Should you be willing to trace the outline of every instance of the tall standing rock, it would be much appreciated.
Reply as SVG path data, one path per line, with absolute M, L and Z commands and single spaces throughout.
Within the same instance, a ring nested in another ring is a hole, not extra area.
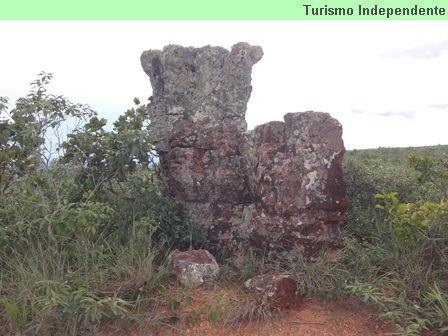
M 284 116 L 284 122 L 271 122 L 257 127 L 252 131 L 251 160 L 254 168 L 251 183 L 259 196 L 259 201 L 255 203 L 247 221 L 257 225 L 253 226 L 254 235 L 264 237 L 264 247 L 271 248 L 296 245 L 301 246 L 308 255 L 315 255 L 323 247 L 340 247 L 338 224 L 344 219 L 347 204 L 347 200 L 342 168 L 342 161 L 345 150 L 343 145 L 341 125 L 327 113 L 311 112 L 289 113 Z
M 341 137 L 342 131 L 340 124 L 326 113 L 308 112 L 287 114 L 284 122 L 273 122 L 262 125 L 247 133 L 245 112 L 252 88 L 250 84 L 252 67 L 263 55 L 262 48 L 239 42 L 229 50 L 219 47 L 188 48 L 170 45 L 161 50 L 146 50 L 141 57 L 142 67 L 150 78 L 153 91 L 149 106 L 151 134 L 160 157 L 161 170 L 167 181 L 169 193 L 184 200 L 190 217 L 209 232 L 210 249 L 227 249 L 234 255 L 243 251 L 246 243 L 259 247 L 276 250 L 298 245 L 310 256 L 323 246 L 335 247 L 339 245 L 338 223 L 344 218 L 347 202 L 342 170 L 342 159 L 345 151 Z

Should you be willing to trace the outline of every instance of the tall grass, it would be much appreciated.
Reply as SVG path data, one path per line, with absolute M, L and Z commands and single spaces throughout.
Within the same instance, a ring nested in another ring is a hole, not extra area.
M 106 240 L 89 244 L 89 253 L 86 254 L 81 241 L 48 241 L 30 241 L 19 249 L 9 249 L 8 253 L 0 252 L 0 261 L 2 266 L 1 279 L 1 300 L 0 311 L 5 315 L 8 325 L 3 327 L 3 334 L 10 332 L 28 334 L 57 335 L 57 334 L 72 335 L 93 333 L 104 319 L 108 319 L 133 321 L 137 315 L 145 307 L 158 304 L 158 287 L 170 275 L 164 264 L 164 255 L 158 247 L 150 249 L 142 244 L 133 244 L 111 247 Z M 70 248 L 78 245 L 78 249 Z

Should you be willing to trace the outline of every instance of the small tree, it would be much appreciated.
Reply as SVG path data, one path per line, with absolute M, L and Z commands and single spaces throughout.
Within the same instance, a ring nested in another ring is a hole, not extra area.
M 62 145 L 65 153 L 61 160 L 65 163 L 71 163 L 78 167 L 77 176 L 81 188 L 94 192 L 106 188 L 113 192 L 121 188 L 120 183 L 126 181 L 127 177 L 138 168 L 146 169 L 153 168 L 155 155 L 147 128 L 149 121 L 146 107 L 140 104 L 139 100 L 135 97 L 134 102 L 136 106 L 128 110 L 116 120 L 112 131 L 106 131 L 104 127 L 107 121 L 102 118 L 92 117 L 83 127 L 68 135 L 68 140 Z
M 28 95 L 17 100 L 13 109 L 8 111 L 8 99 L 0 96 L 0 196 L 4 193 L 14 179 L 27 173 L 38 169 L 43 166 L 48 167 L 55 155 L 61 155 L 63 137 L 61 131 L 62 125 L 70 119 L 74 121 L 74 129 L 78 128 L 89 118 L 97 114 L 86 105 L 71 103 L 65 96 L 49 94 L 46 88 L 52 78 L 52 74 L 43 72 L 38 75 L 38 79 L 31 83 L 31 89 Z

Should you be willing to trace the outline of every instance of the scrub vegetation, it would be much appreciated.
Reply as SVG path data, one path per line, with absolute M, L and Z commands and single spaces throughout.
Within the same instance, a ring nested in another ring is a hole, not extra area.
M 165 262 L 170 250 L 200 247 L 205 237 L 200 229 L 187 219 L 181 202 L 163 195 L 163 181 L 158 174 L 157 161 L 146 126 L 149 122 L 145 106 L 135 99 L 135 105 L 116 120 L 108 131 L 105 121 L 86 105 L 72 103 L 66 97 L 50 94 L 47 90 L 52 74 L 41 73 L 31 85 L 30 93 L 12 104 L 0 96 L 0 335 L 96 335 L 106 322 L 120 329 L 156 328 L 162 324 L 176 325 L 180 307 L 189 305 L 190 288 L 174 288 Z M 400 335 L 436 335 L 448 332 L 448 146 L 420 148 L 356 150 L 346 153 L 344 168 L 351 205 L 342 229 L 345 246 L 336 259 L 325 254 L 310 262 L 298 251 L 288 251 L 273 258 L 260 251 L 249 251 L 248 263 L 240 270 L 223 263 L 219 287 L 229 288 L 254 275 L 270 272 L 290 272 L 299 279 L 299 291 L 302 295 L 323 299 L 358 300 L 394 323 Z M 278 314 L 237 288 L 237 295 L 231 300 L 218 299 L 190 310 L 189 321 L 194 324 L 202 316 L 212 322 L 232 325 L 251 319 L 266 320 Z

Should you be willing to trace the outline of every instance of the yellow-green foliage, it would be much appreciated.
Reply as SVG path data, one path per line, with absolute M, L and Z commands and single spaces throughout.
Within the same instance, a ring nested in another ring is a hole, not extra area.
M 393 232 L 396 238 L 396 243 L 400 246 L 410 248 L 417 242 L 424 239 L 433 240 L 441 240 L 448 239 L 448 202 L 442 199 L 438 202 L 418 201 L 414 203 L 400 203 L 397 192 L 393 192 L 388 194 L 375 194 L 376 199 L 381 201 L 382 204 L 377 204 L 375 208 L 387 211 L 389 215 L 387 219 L 393 227 Z

